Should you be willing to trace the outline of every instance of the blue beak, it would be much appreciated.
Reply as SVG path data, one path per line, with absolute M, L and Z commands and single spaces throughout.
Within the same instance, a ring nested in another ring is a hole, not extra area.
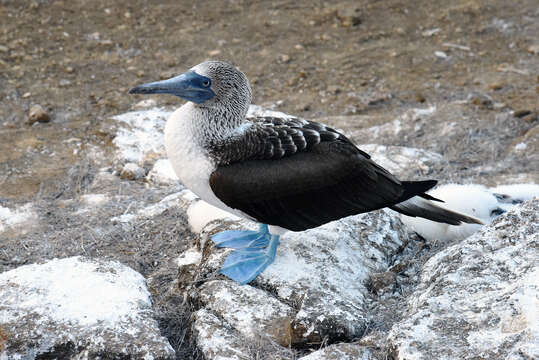
M 183 74 L 166 80 L 149 83 L 137 86 L 129 90 L 129 94 L 172 94 L 189 101 L 200 104 L 214 97 L 215 95 L 211 88 L 211 79 L 207 77 L 198 74 L 193 71 L 189 71 Z

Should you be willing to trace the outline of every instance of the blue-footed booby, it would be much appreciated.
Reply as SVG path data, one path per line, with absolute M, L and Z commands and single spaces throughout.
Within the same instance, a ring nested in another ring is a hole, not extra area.
M 129 93 L 146 94 L 173 94 L 188 101 L 167 120 L 165 131 L 165 145 L 167 154 L 180 181 L 203 200 L 228 212 L 259 223 L 259 231 L 224 231 L 211 236 L 215 246 L 233 248 L 219 272 L 242 284 L 248 283 L 273 262 L 280 237 L 285 231 L 304 231 L 344 217 L 387 207 L 409 216 L 418 216 L 435 221 L 456 225 L 463 223 L 481 223 L 480 220 L 439 207 L 432 202 L 438 200 L 424 192 L 436 185 L 436 180 L 416 181 L 401 181 L 370 159 L 369 155 L 358 148 L 344 135 L 323 124 L 294 117 L 284 118 L 271 117 L 245 118 L 253 95 L 247 77 L 232 65 L 219 61 L 206 61 L 171 79 L 139 85 L 131 89 Z

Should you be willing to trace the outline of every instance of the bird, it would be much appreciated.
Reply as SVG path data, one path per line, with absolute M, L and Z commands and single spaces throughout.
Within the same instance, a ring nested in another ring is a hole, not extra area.
M 539 195 L 539 185 L 531 184 L 523 184 L 501 185 L 491 188 L 478 184 L 446 184 L 428 191 L 429 195 L 445 201 L 441 206 L 447 209 L 476 217 L 486 224 L 490 224 L 494 219 L 508 211 L 514 206 Z M 482 227 L 478 224 L 463 224 L 458 226 L 430 221 L 426 219 L 402 215 L 401 219 L 406 226 L 428 241 L 440 241 L 445 242 L 462 240 L 476 232 Z
M 218 272 L 241 284 L 248 284 L 273 262 L 281 236 L 288 231 L 304 231 L 338 219 L 387 207 L 409 216 L 418 216 L 439 222 L 455 225 L 463 223 L 482 224 L 479 219 L 442 208 L 434 203 L 439 200 L 425 193 L 436 185 L 437 180 L 401 181 L 375 162 L 342 133 L 324 124 L 293 116 L 287 117 L 266 116 L 255 118 L 246 117 L 252 98 L 252 91 L 247 76 L 232 64 L 221 61 L 211 60 L 200 63 L 179 76 L 135 86 L 128 91 L 132 94 L 171 94 L 188 101 L 172 113 L 165 124 L 164 137 L 166 153 L 180 181 L 203 200 L 216 207 L 259 224 L 258 230 L 226 230 L 211 236 L 214 246 L 232 249 Z

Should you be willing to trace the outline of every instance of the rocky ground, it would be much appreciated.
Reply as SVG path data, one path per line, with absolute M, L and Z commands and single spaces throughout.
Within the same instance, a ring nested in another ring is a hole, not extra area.
M 299 276 L 305 272 L 316 275 L 316 247 L 296 249 L 292 238 L 287 252 L 313 263 L 287 278 L 271 271 L 254 286 L 239 290 L 212 274 L 220 255 L 204 246 L 205 221 L 188 219 L 192 201 L 167 170 L 160 138 L 165 113 L 182 102 L 172 97 L 155 97 L 145 104 L 125 93 L 132 85 L 171 76 L 211 57 L 230 61 L 241 68 L 251 80 L 256 104 L 332 124 L 377 155 L 387 168 L 406 179 L 433 177 L 445 182 L 473 182 L 489 186 L 519 182 L 539 182 L 538 120 L 539 102 L 539 10 L 535 1 L 459 1 L 455 2 L 349 1 L 330 2 L 262 1 L 196 2 L 162 1 L 157 4 L 140 1 L 0 1 L 0 205 L 0 272 L 6 273 L 22 265 L 77 255 L 121 262 L 145 276 L 152 299 L 152 317 L 180 359 L 225 356 L 206 339 L 221 339 L 240 358 L 297 358 L 330 344 L 312 358 L 380 356 L 431 358 L 440 354 L 459 359 L 462 354 L 447 347 L 470 346 L 480 358 L 504 357 L 490 352 L 488 347 L 515 350 L 506 356 L 535 356 L 537 330 L 527 322 L 530 317 L 515 304 L 533 297 L 533 257 L 499 269 L 517 279 L 511 287 L 505 278 L 483 287 L 486 301 L 471 309 L 440 292 L 445 285 L 468 297 L 453 275 L 467 270 L 448 271 L 459 261 L 447 243 L 421 241 L 400 229 L 399 220 L 382 212 L 370 218 L 340 224 L 339 229 L 355 229 L 328 244 L 338 244 L 323 255 L 345 248 L 372 250 L 376 260 L 359 257 L 347 260 L 364 270 L 349 278 L 353 291 L 346 284 L 311 298 L 329 298 L 331 303 L 306 302 L 303 313 L 297 295 L 320 289 L 294 287 L 317 280 Z M 523 247 L 537 256 L 530 241 L 533 228 L 517 229 L 501 229 L 522 243 L 496 245 L 494 240 L 484 240 L 496 249 L 505 247 L 519 258 Z M 453 245 L 468 262 L 481 264 L 486 284 L 498 264 L 489 259 L 477 260 L 474 239 Z M 274 301 L 263 317 L 242 323 L 229 309 L 249 309 L 257 298 L 266 300 L 269 293 Z M 385 239 L 369 239 L 361 226 L 386 223 L 396 234 Z M 348 315 L 317 322 L 319 309 L 337 302 Z M 501 334 L 485 346 L 478 331 L 500 323 Z M 432 338 L 416 338 L 420 332 L 413 325 L 455 341 L 437 345 Z M 116 117 L 124 112 L 156 107 L 164 109 L 147 111 L 137 119 Z M 233 304 L 221 303 L 214 292 L 244 299 Z M 0 325 L 0 348 L 13 339 Z M 534 222 L 527 207 L 521 216 L 510 221 Z M 498 308 L 507 317 L 496 320 L 487 308 Z M 268 329 L 292 329 L 284 339 Z M 509 299 L 514 315 L 496 297 Z M 347 269 L 347 262 L 336 261 L 332 269 Z M 470 311 L 485 315 L 477 319 L 464 316 Z M 426 314 L 441 311 L 438 319 L 429 319 Z M 242 339 L 256 332 L 248 347 Z M 433 273 L 446 275 L 446 281 L 433 278 Z M 228 221 L 207 226 L 234 226 Z M 442 300 L 456 303 L 449 311 Z M 436 270 L 436 261 L 449 265 Z M 435 325 L 445 318 L 448 327 Z M 382 250 L 373 245 L 382 240 Z

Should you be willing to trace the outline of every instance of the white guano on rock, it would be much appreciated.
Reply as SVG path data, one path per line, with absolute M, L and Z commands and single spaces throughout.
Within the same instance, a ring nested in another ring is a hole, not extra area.
M 40 357 L 63 358 L 95 358 L 100 356 L 110 358 L 124 357 L 146 359 L 173 359 L 175 354 L 167 339 L 161 336 L 157 323 L 153 318 L 150 295 L 142 275 L 117 262 L 91 259 L 80 257 L 55 259 L 43 264 L 26 265 L 0 274 L 0 330 L 7 334 L 7 340 L 0 352 L 0 358 L 5 359 L 17 358 L 32 359 Z M 19 339 L 27 339 L 22 343 Z
M 389 347 L 396 358 L 401 359 L 534 359 L 539 358 L 539 322 L 537 309 L 539 309 L 539 251 L 537 245 L 539 241 L 539 200 L 535 199 L 518 206 L 494 220 L 490 226 L 433 256 L 424 266 L 418 287 L 408 300 L 408 306 L 401 321 L 393 326 L 388 338 Z

